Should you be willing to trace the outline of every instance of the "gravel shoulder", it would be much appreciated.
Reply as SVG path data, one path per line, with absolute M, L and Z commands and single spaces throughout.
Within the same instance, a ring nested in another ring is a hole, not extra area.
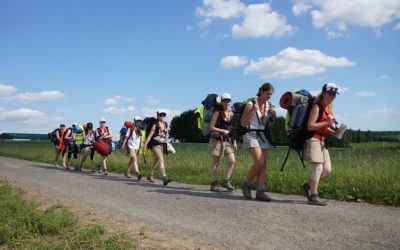
M 140 248 L 195 249 L 377 249 L 400 249 L 400 208 L 358 203 L 352 203 L 329 200 L 327 207 L 318 207 L 307 205 L 303 197 L 269 193 L 274 202 L 267 203 L 243 200 L 241 191 L 216 193 L 208 191 L 209 186 L 190 185 L 172 182 L 165 188 L 159 179 L 154 183 L 133 180 L 112 173 L 108 176 L 93 174 L 87 171 L 77 172 L 56 168 L 49 164 L 0 157 L 0 176 L 4 176 L 16 185 L 27 190 L 26 198 L 39 201 L 43 206 L 54 204 L 58 201 L 79 215 L 82 223 L 101 223 L 111 232 L 125 232 L 137 241 Z

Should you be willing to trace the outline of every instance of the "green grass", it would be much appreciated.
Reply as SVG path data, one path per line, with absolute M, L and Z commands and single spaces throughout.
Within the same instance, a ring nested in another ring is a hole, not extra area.
M 319 192 L 322 197 L 348 201 L 364 201 L 376 204 L 383 204 L 400 206 L 400 143 L 378 143 L 355 144 L 350 148 L 339 149 L 331 148 L 330 152 L 332 164 L 332 173 L 326 180 L 322 181 L 319 187 Z M 175 181 L 196 184 L 209 184 L 210 180 L 209 171 L 210 159 L 207 153 L 207 144 L 198 144 L 182 143 L 173 145 L 177 149 L 177 154 L 165 156 L 166 170 L 169 177 Z M 293 152 L 289 158 L 283 173 L 279 171 L 287 151 L 287 147 L 281 147 L 269 151 L 268 169 L 266 185 L 268 190 L 288 194 L 300 194 L 299 186 L 306 181 L 310 173 L 310 167 L 303 168 L 297 155 Z M 0 155 L 42 162 L 52 163 L 54 155 L 51 143 L 5 143 L 0 146 Z M 244 179 L 252 162 L 248 153 L 240 147 L 236 154 L 236 163 L 232 178 L 232 184 L 238 188 Z M 128 162 L 128 157 L 120 153 L 113 154 L 108 159 L 108 167 L 111 172 L 123 173 Z M 139 163 L 144 175 L 149 171 L 151 157 L 147 155 L 147 164 L 145 164 L 141 155 Z M 221 181 L 226 161 L 222 157 L 219 170 L 219 178 Z M 89 168 L 89 160 L 83 165 Z
M 40 209 L 36 203 L 29 203 L 23 200 L 22 195 L 24 191 L 12 187 L 5 179 L 0 179 L 0 249 L 131 249 L 135 247 L 133 243 L 124 234 L 115 234 L 111 236 L 104 236 L 105 231 L 103 226 L 97 225 L 83 226 L 78 224 L 76 215 L 62 207 L 59 203 L 44 210 Z

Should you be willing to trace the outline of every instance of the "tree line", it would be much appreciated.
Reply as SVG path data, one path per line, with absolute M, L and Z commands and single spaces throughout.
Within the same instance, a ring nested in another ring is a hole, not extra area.
M 170 125 L 170 136 L 182 142 L 204 143 L 210 140 L 206 137 L 202 133 L 198 128 L 197 123 L 197 117 L 193 110 L 188 110 L 172 118 Z M 340 140 L 335 137 L 328 134 L 328 147 L 349 147 L 351 143 L 361 143 L 377 141 L 400 142 L 400 131 L 365 131 L 348 129 L 344 134 L 341 140 Z M 278 145 L 287 145 L 287 132 L 285 126 L 285 117 L 279 116 L 276 120 L 274 125 L 271 129 L 272 140 Z

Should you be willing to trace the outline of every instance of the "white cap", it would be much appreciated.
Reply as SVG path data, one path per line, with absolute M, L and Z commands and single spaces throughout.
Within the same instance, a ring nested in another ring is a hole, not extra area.
M 143 119 L 139 116 L 135 116 L 134 119 L 134 121 L 140 121 L 138 120 L 143 121 Z
M 101 118 L 99 122 L 106 122 L 106 119 L 105 118 Z
M 221 96 L 221 100 L 223 100 L 227 99 L 231 100 L 231 97 L 229 93 L 223 93 Z
M 339 88 L 336 84 L 332 82 L 329 82 L 327 83 L 323 86 L 322 91 L 325 92 L 335 93 L 339 94 Z

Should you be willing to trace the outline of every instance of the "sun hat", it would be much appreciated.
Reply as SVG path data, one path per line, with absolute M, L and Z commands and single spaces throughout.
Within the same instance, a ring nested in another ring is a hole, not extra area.
M 325 84 L 322 89 L 323 92 L 327 92 L 333 94 L 333 93 L 337 94 L 341 94 L 339 92 L 339 88 L 336 84 L 332 82 L 329 82 Z
M 137 121 L 143 121 L 143 119 L 139 116 L 135 116 L 134 119 L 135 123 Z
M 221 96 L 221 100 L 231 100 L 231 97 L 229 93 L 223 93 Z
M 101 123 L 102 122 L 106 122 L 106 119 L 105 118 L 101 118 L 99 122 Z

